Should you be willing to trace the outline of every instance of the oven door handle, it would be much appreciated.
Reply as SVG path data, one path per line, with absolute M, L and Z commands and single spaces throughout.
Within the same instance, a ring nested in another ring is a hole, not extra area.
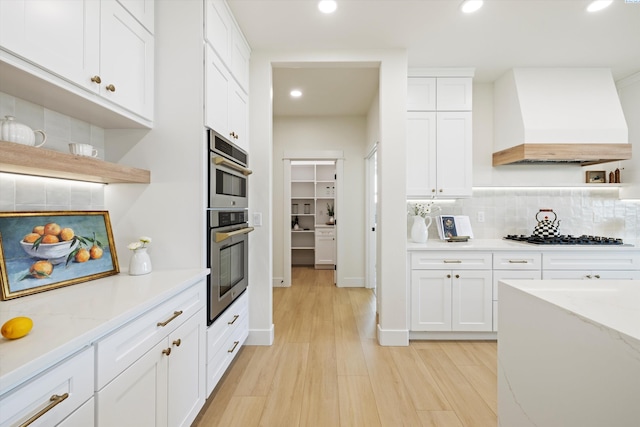
M 252 172 L 251 170 L 243 167 L 221 156 L 217 156 L 213 158 L 213 163 L 216 165 L 221 165 L 221 164 L 238 171 L 242 173 L 243 175 L 247 176 L 253 173 Z
M 215 242 L 218 243 L 223 241 L 234 236 L 250 233 L 250 232 L 254 231 L 254 227 L 247 227 L 241 229 L 226 233 L 222 233 L 218 232 L 215 233 Z

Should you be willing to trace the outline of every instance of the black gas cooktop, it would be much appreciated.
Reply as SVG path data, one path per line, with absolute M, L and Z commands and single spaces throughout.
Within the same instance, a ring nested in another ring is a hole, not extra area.
M 584 235 L 579 236 L 567 235 L 563 235 L 546 237 L 519 235 L 507 235 L 504 239 L 517 241 L 526 243 L 542 245 L 623 245 L 623 240 L 618 238 Z

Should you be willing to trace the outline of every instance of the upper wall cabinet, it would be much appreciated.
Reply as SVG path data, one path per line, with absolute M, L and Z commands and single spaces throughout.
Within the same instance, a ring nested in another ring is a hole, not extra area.
M 233 16 L 224 0 L 206 0 L 205 38 L 228 69 L 230 73 L 244 91 L 248 93 L 249 81 L 249 71 L 250 49 L 234 19 Z
M 154 57 L 153 18 L 153 2 L 149 0 L 125 0 L 121 2 L 114 0 L 80 0 L 74 1 L 52 0 L 43 1 L 29 0 L 0 1 L 0 67 L 3 75 L 0 90 L 55 110 L 104 127 L 130 127 L 131 121 L 150 128 L 153 118 Z
M 409 77 L 407 97 L 407 198 L 453 198 L 470 197 L 472 192 L 472 115 L 471 111 L 472 91 L 472 77 Z
M 468 77 L 409 77 L 408 86 L 407 111 L 472 111 L 472 79 Z

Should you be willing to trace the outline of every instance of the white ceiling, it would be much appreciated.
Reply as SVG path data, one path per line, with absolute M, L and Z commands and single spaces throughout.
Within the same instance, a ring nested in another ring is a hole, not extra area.
M 492 82 L 508 69 L 515 67 L 610 67 L 616 80 L 640 71 L 640 4 L 616 0 L 610 7 L 593 15 L 585 11 L 588 0 L 485 0 L 484 6 L 475 14 L 467 15 L 460 13 L 458 0 L 338 0 L 338 10 L 332 16 L 318 13 L 316 0 L 227 0 L 237 21 L 253 50 L 302 50 L 407 48 L 409 67 L 475 67 L 475 82 Z M 361 111 L 377 89 L 377 74 L 370 69 L 294 68 L 274 70 L 274 115 L 365 114 Z M 287 94 L 294 85 L 304 89 L 306 96 L 292 103 Z

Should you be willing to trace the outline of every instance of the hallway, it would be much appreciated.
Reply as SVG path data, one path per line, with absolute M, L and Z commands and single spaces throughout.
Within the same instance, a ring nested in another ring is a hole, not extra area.
M 496 342 L 474 342 L 414 341 L 407 347 L 381 347 L 376 342 L 375 297 L 370 290 L 362 288 L 338 288 L 333 285 L 333 270 L 315 270 L 310 267 L 295 267 L 292 273 L 292 288 L 273 288 L 275 339 L 273 347 L 245 346 L 210 397 L 193 425 L 198 427 L 231 426 L 293 427 L 298 426 L 329 427 L 382 426 L 495 427 L 497 422 Z

